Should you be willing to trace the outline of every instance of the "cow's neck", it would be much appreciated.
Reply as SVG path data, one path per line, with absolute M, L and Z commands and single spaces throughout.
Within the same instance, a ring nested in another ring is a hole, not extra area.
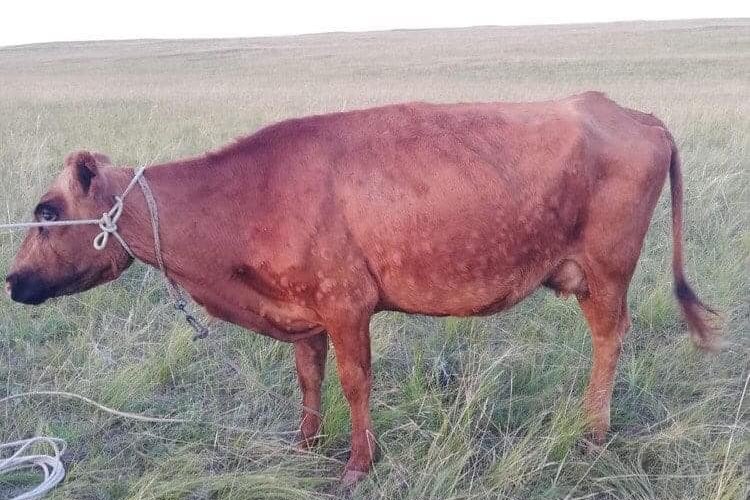
M 202 165 L 197 160 L 181 163 L 173 163 L 147 169 L 146 177 L 157 203 L 162 253 L 168 276 L 181 286 L 212 315 L 281 340 L 292 341 L 319 334 L 322 329 L 316 322 L 314 313 L 299 306 L 286 304 L 282 307 L 278 302 L 250 289 L 239 280 L 229 279 L 237 271 L 235 266 L 246 258 L 248 244 L 245 232 L 238 225 L 238 214 L 248 209 L 236 200 L 239 185 L 243 194 L 250 196 L 247 183 L 239 183 L 235 173 L 222 169 L 220 165 Z M 144 195 L 139 188 L 135 188 L 124 202 L 124 212 L 119 224 L 121 234 L 138 259 L 158 268 L 150 215 Z M 118 183 L 123 190 L 132 177 L 132 170 L 122 170 L 118 175 Z M 277 317 L 288 319 L 282 326 L 272 322 L 259 312 L 264 310 Z
M 212 213 L 210 197 L 216 196 L 222 185 L 217 179 L 221 174 L 219 168 L 200 169 L 199 160 L 190 160 L 183 162 L 174 162 L 147 168 L 145 176 L 157 203 L 161 253 L 170 278 L 184 285 L 203 277 L 205 273 L 218 265 L 208 248 L 216 248 L 228 243 L 228 231 L 224 230 L 221 214 Z M 138 185 L 128 196 L 124 203 L 124 209 L 120 224 L 122 235 L 137 258 L 157 268 L 158 263 L 151 221 L 152 216 L 143 193 Z M 201 270 L 200 276 L 193 276 L 196 270 Z M 129 170 L 130 179 L 134 174 Z

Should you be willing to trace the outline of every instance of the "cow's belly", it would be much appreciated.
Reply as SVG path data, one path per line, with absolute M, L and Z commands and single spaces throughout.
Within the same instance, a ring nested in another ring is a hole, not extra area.
M 407 271 L 401 274 L 389 273 L 382 277 L 380 309 L 391 310 L 438 316 L 446 315 L 455 316 L 465 316 L 495 313 L 511 307 L 529 294 L 537 287 L 538 283 L 533 284 L 516 273 L 512 273 L 499 277 L 464 278 L 460 276 L 447 274 L 441 279 L 432 280 L 412 275 Z
M 514 192 L 498 182 L 468 183 L 456 178 L 454 183 L 433 184 L 422 198 L 405 195 L 402 202 L 394 200 L 387 206 L 377 202 L 370 205 L 368 218 L 358 218 L 351 230 L 368 260 L 368 266 L 380 286 L 381 307 L 433 315 L 468 315 L 494 312 L 514 305 L 536 289 L 562 261 L 573 253 L 585 222 L 586 204 L 585 188 L 580 177 L 560 174 L 529 182 L 518 182 L 519 188 Z
M 424 240 L 412 246 L 384 248 L 380 257 L 369 263 L 379 283 L 382 308 L 434 315 L 466 315 L 492 313 L 509 307 L 521 300 L 539 286 L 549 272 L 560 260 L 562 253 L 532 248 L 522 251 L 492 237 L 484 241 L 459 240 L 449 241 L 438 239 L 432 241 Z
M 383 237 L 365 246 L 369 266 L 380 286 L 381 308 L 435 315 L 467 315 L 493 313 L 514 305 L 535 290 L 561 261 L 569 255 L 575 243 L 578 221 L 575 215 L 566 220 L 549 210 L 540 209 L 535 212 L 522 212 L 515 218 L 501 217 L 483 210 L 455 219 L 450 217 L 435 224 L 423 224 L 401 232 L 384 232 Z

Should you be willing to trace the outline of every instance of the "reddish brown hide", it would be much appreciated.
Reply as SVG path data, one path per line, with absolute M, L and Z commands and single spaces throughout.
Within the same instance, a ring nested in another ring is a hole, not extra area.
M 702 348 L 711 344 L 712 332 L 704 317 L 707 311 L 688 286 L 683 273 L 681 242 L 682 194 L 680 164 L 672 136 L 657 118 L 619 106 L 601 94 L 592 92 L 557 101 L 517 104 L 505 103 L 438 105 L 414 103 L 283 121 L 205 156 L 154 166 L 145 173 L 157 199 L 163 235 L 162 245 L 168 274 L 188 291 L 210 314 L 275 338 L 295 343 L 295 356 L 304 405 L 299 443 L 307 446 L 319 432 L 320 391 L 330 339 L 352 418 L 352 448 L 344 479 L 351 483 L 371 468 L 374 443 L 369 407 L 371 380 L 369 318 L 380 310 L 459 316 L 494 313 L 514 305 L 542 285 L 576 296 L 592 331 L 594 360 L 585 402 L 593 439 L 602 442 L 609 425 L 609 408 L 614 375 L 623 337 L 630 326 L 626 294 L 657 199 L 668 172 L 671 180 L 676 293 L 695 339 Z M 83 290 L 119 275 L 129 261 L 115 242 L 101 257 L 86 252 L 96 228 L 51 229 L 27 236 L 8 281 L 11 293 L 38 298 Z M 44 199 L 56 201 L 62 218 L 92 215 L 106 210 L 134 174 L 130 168 L 103 168 L 106 159 L 82 152 L 70 156 L 66 170 Z M 137 189 L 127 200 L 120 224 L 122 234 L 139 258 L 154 265 L 154 245 L 144 198 Z M 93 278 L 71 285 L 71 276 L 54 276 L 43 248 L 54 240 L 56 258 L 78 259 L 68 272 Z M 48 291 L 34 295 L 23 288 L 30 282 Z M 97 274 L 80 268 L 97 264 Z

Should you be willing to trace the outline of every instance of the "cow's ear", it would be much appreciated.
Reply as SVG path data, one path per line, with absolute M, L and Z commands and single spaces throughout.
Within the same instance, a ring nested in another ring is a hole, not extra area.
M 97 152 L 93 152 L 91 153 L 95 160 L 96 160 L 97 166 L 112 166 L 113 164 L 110 158 L 106 155 L 102 153 Z
M 65 167 L 71 170 L 73 187 L 84 195 L 88 194 L 94 181 L 98 174 L 99 163 L 97 160 L 98 153 L 92 153 L 88 151 L 76 151 L 67 156 L 65 162 Z

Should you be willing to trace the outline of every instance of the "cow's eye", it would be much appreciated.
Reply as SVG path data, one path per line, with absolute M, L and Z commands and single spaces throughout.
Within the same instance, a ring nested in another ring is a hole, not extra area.
M 39 211 L 39 218 L 43 221 L 49 222 L 57 220 L 57 212 L 50 207 L 42 207 Z

